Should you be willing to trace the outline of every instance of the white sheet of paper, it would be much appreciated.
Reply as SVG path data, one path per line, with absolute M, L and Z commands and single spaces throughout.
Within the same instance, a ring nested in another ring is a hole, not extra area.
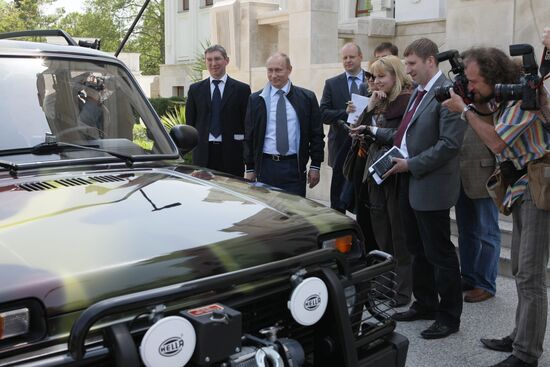
M 351 124 L 354 124 L 358 118 L 368 105 L 369 103 L 370 98 L 368 97 L 357 94 L 351 94 L 351 100 L 354 105 L 356 109 L 355 112 L 349 114 L 348 117 L 347 122 Z

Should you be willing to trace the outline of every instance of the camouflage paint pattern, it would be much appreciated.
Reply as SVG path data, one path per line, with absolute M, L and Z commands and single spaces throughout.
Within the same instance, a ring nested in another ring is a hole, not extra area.
M 128 169 L 101 171 L 50 172 L 24 178 L 0 178 L 0 268 L 0 275 L 3 285 L 0 289 L 0 303 L 33 296 L 42 301 L 49 316 L 78 311 L 102 299 L 222 273 L 286 258 L 318 248 L 318 235 L 343 230 L 358 230 L 352 220 L 312 201 L 244 182 L 238 179 L 184 166 L 166 168 Z M 50 187 L 36 191 L 29 191 L 37 181 Z

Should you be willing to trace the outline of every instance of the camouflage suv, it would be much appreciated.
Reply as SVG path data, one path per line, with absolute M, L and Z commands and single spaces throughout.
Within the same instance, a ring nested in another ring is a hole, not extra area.
M 167 132 L 127 68 L 115 57 L 91 48 L 79 47 L 66 33 L 67 46 L 11 40 L 0 40 L 0 237 L 0 366 L 108 365 L 125 366 L 404 366 L 409 341 L 397 333 L 390 317 L 394 260 L 384 253 L 364 254 L 363 237 L 354 221 L 312 201 L 217 172 L 184 164 L 180 157 L 196 145 L 196 130 L 180 125 Z

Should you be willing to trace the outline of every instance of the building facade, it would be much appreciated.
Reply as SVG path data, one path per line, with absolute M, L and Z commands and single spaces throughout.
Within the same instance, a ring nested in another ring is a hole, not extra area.
M 281 51 L 288 54 L 293 64 L 292 81 L 301 86 L 314 90 L 320 99 L 325 79 L 342 72 L 338 51 L 345 42 L 354 41 L 362 47 L 365 61 L 371 57 L 374 47 L 381 42 L 388 41 L 395 43 L 402 53 L 407 44 L 420 37 L 427 37 L 435 41 L 441 50 L 456 49 L 460 51 L 475 45 L 499 47 L 508 53 L 508 45 L 515 43 L 531 43 L 535 48 L 538 61 L 542 53 L 541 38 L 543 28 L 550 26 L 550 0 L 171 0 L 165 2 L 166 64 L 160 67 L 160 96 L 186 95 L 188 87 L 197 76 L 193 71 L 195 60 L 207 42 L 221 44 L 227 49 L 230 59 L 228 70 L 231 76 L 250 84 L 253 91 L 263 88 L 266 81 L 264 62 L 272 52 Z M 327 199 L 330 174 L 324 173 L 322 183 L 309 193 L 310 198 Z

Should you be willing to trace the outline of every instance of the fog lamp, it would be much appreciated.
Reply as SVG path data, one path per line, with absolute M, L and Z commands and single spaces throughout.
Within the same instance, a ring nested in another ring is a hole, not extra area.
M 26 334 L 29 330 L 29 308 L 22 308 L 20 309 L 13 310 L 2 312 L 0 312 L 0 340 L 3 340 L 9 338 Z

